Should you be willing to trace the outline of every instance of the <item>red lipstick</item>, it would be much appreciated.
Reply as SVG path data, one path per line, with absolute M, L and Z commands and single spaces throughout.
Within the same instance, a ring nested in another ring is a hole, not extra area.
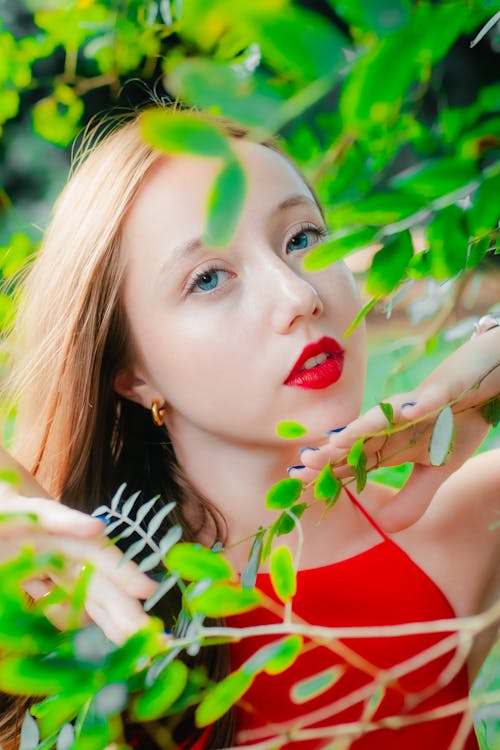
M 339 380 L 343 371 L 344 355 L 344 350 L 336 340 L 329 337 L 324 337 L 310 344 L 305 347 L 284 382 L 288 386 L 314 390 L 318 390 L 326 388 Z

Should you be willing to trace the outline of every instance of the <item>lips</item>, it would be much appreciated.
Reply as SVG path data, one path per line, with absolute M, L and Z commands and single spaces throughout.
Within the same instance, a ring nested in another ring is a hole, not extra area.
M 344 350 L 334 338 L 324 337 L 319 340 L 308 345 L 304 349 L 284 382 L 288 386 L 314 390 L 319 390 L 327 387 L 338 381 L 342 375 L 344 360 Z

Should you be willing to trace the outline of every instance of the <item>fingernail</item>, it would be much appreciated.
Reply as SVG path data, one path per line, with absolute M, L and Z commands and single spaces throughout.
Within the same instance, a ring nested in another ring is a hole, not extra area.
M 305 465 L 293 465 L 295 466 L 291 466 L 287 467 L 287 472 L 289 472 L 292 470 L 301 470 L 305 468 Z
M 92 517 L 104 522 L 108 526 L 111 520 L 109 516 L 107 514 L 103 513 L 104 514 L 95 515 Z
M 299 455 L 302 456 L 302 453 L 305 451 L 318 451 L 319 449 L 320 448 L 316 447 L 305 446 L 299 449 Z
M 327 436 L 332 434 L 339 433 L 346 429 L 346 425 L 341 427 L 329 430 L 326 434 Z
M 406 407 L 411 407 L 415 406 L 417 402 L 413 401 L 410 401 L 406 402 L 401 405 L 401 409 L 408 408 Z

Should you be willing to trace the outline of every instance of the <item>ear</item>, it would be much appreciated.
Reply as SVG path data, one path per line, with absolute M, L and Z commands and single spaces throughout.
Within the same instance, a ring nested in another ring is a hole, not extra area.
M 120 395 L 141 405 L 150 410 L 152 400 L 161 398 L 157 393 L 144 378 L 134 372 L 132 368 L 126 367 L 119 370 L 115 376 L 113 383 L 114 390 Z

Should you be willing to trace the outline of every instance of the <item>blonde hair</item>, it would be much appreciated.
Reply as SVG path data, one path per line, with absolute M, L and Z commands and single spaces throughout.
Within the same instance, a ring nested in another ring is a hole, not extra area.
M 177 506 L 168 521 L 181 523 L 185 539 L 195 539 L 208 524 L 214 539 L 226 537 L 225 521 L 208 500 L 195 492 L 184 478 L 165 430 L 154 425 L 146 409 L 119 396 L 113 389 L 114 376 L 129 356 L 129 337 L 121 297 L 124 268 L 120 250 L 122 223 L 149 171 L 166 156 L 145 143 L 139 131 L 143 112 L 106 128 L 105 137 L 96 143 L 95 131 L 88 131 L 76 160 L 77 166 L 57 202 L 44 241 L 24 283 L 11 345 L 14 367 L 9 383 L 10 398 L 18 407 L 13 447 L 14 454 L 34 475 L 51 496 L 60 498 L 64 503 L 88 512 L 110 498 L 122 482 L 128 483 L 128 494 L 141 489 L 148 498 L 159 495 L 165 503 L 175 499 Z M 203 657 L 213 679 L 219 679 L 227 670 L 227 657 L 221 648 Z M 212 733 L 209 745 L 218 746 L 232 742 L 231 716 L 223 717 Z M 249 138 L 247 129 L 218 118 L 208 118 L 232 138 Z M 177 602 L 170 603 L 160 612 L 171 628 L 175 619 Z M 282 153 L 271 138 L 263 144 Z M 157 534 L 166 533 L 164 524 Z

